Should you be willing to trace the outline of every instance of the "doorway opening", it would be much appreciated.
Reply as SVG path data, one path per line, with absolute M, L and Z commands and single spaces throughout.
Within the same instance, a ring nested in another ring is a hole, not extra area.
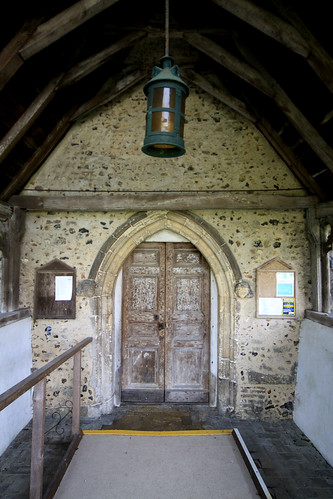
M 236 392 L 234 360 L 234 321 L 235 291 L 243 282 L 241 274 L 236 261 L 228 246 L 220 235 L 198 216 L 184 212 L 164 211 L 158 212 L 154 211 L 135 214 L 119 227 L 102 246 L 92 266 L 89 279 L 93 287 L 91 304 L 96 324 L 95 358 L 93 378 L 96 382 L 96 404 L 89 408 L 89 415 L 94 416 L 111 412 L 114 406 L 121 406 L 122 346 L 122 301 L 123 269 L 124 263 L 131 253 L 143 242 L 191 242 L 209 265 L 210 277 L 209 386 L 209 407 L 217 407 L 221 413 L 233 410 Z
M 121 398 L 122 402 L 167 403 L 209 403 L 209 365 L 210 293 L 209 266 L 197 248 L 190 243 L 156 242 L 141 243 L 130 255 L 123 266 L 122 360 L 121 389 Z

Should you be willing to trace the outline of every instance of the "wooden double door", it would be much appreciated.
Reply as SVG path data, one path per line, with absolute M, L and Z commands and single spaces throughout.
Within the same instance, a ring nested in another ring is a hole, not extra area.
M 179 403 L 207 403 L 209 394 L 209 364 L 210 288 L 209 267 L 202 255 L 191 243 L 142 243 L 132 253 L 124 265 L 123 292 L 122 372 L 121 395 L 122 401 L 154 403 L 172 402 Z

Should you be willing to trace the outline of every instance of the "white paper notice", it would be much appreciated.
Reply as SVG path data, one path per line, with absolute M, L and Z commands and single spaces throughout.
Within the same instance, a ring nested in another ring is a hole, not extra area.
M 282 308 L 283 302 L 281 298 L 259 298 L 259 315 L 277 316 L 281 316 L 282 314 Z
M 69 301 L 72 299 L 73 277 L 71 276 L 55 276 L 55 301 Z

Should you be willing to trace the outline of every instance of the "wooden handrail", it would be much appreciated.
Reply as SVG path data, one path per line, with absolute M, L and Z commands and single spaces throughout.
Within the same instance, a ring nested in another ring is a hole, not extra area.
M 48 363 L 45 367 L 40 368 L 24 379 L 0 395 L 0 411 L 2 410 L 34 386 L 46 376 L 57 368 L 63 363 L 74 355 L 92 341 L 92 337 L 87 337 L 79 343 Z
M 33 403 L 32 438 L 31 455 L 30 490 L 30 499 L 41 499 L 43 491 L 43 468 L 44 446 L 45 410 L 46 386 L 46 376 L 48 375 L 73 356 L 73 398 L 72 421 L 72 441 L 78 442 L 80 431 L 80 404 L 81 362 L 81 350 L 92 341 L 92 337 L 87 337 L 76 345 L 65 352 L 43 367 L 37 370 L 27 377 L 0 395 L 0 411 L 9 405 L 34 386 Z M 66 469 L 66 464 L 64 460 L 57 473 L 56 480 L 60 481 Z M 47 497 L 50 498 L 54 496 L 55 484 L 47 492 Z

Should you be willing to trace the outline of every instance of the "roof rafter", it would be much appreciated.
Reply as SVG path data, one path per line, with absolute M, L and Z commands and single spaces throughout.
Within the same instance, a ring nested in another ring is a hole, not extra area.
M 3 138 L 0 142 L 0 162 L 4 160 L 27 131 L 40 115 L 53 98 L 57 90 L 59 82 L 64 75 L 60 75 L 50 81 L 12 127 Z
M 289 5 L 287 7 L 283 5 L 280 0 L 273 0 L 274 3 L 284 17 L 288 19 L 290 23 L 294 26 L 304 39 L 306 39 L 312 51 L 306 59 L 311 68 L 313 69 L 330 91 L 333 94 L 333 59 L 320 44 L 309 29 L 295 12 L 291 9 Z
M 213 0 L 216 4 L 277 41 L 281 43 L 290 49 L 306 58 L 310 55 L 311 49 L 306 41 L 298 32 L 294 27 L 282 19 L 270 12 L 254 4 L 248 0 Z
M 117 42 L 113 44 L 96 54 L 95 54 L 79 63 L 68 71 L 62 81 L 60 87 L 63 88 L 68 86 L 74 83 L 80 79 L 86 76 L 111 59 L 119 51 L 129 47 L 138 42 L 147 35 L 146 32 L 138 31 L 129 34 L 122 38 Z
M 24 63 L 24 59 L 20 56 L 19 51 L 24 45 L 38 25 L 41 19 L 34 19 L 34 20 L 25 22 L 21 29 L 12 39 L 0 54 L 0 92 L 6 84 Z
M 333 91 L 333 60 L 325 50 L 319 44 L 310 31 L 295 13 L 288 6 L 288 14 L 286 14 L 287 9 L 281 6 L 280 2 L 276 1 L 274 2 L 291 22 L 291 24 L 270 12 L 254 4 L 248 0 L 213 0 L 216 4 L 275 40 L 279 42 L 294 52 L 305 58 L 312 68 L 322 80 L 332 93 Z
M 90 19 L 116 3 L 119 0 L 81 0 L 70 7 L 61 12 L 57 15 L 39 26 L 31 37 L 18 52 L 25 61 L 81 25 Z
M 185 34 L 184 37 L 190 44 L 194 46 L 239 77 L 246 81 L 267 96 L 273 99 L 278 106 L 302 137 L 327 166 L 333 172 L 333 150 L 325 141 L 292 101 L 287 94 L 274 79 L 266 72 L 264 74 L 252 65 L 242 61 L 222 47 L 202 35 L 193 33 L 194 34 Z
M 8 200 L 12 194 L 23 187 L 25 184 L 36 171 L 40 165 L 46 158 L 71 126 L 70 118 L 75 110 L 73 106 L 59 121 L 47 137 L 42 145 L 35 152 L 30 159 L 26 162 L 24 166 L 8 185 L 5 188 L 1 193 L 0 198 L 4 200 Z
M 256 122 L 256 118 L 255 116 L 243 101 L 232 95 L 227 89 L 223 87 L 222 82 L 217 88 L 211 84 L 208 80 L 199 74 L 194 71 L 189 69 L 186 69 L 182 71 L 183 76 L 190 82 L 196 85 L 241 115 L 252 122 Z
M 143 79 L 147 76 L 147 72 L 140 70 L 132 73 L 119 80 L 112 89 L 102 91 L 93 98 L 81 105 L 73 115 L 70 120 L 74 122 L 86 114 L 103 105 L 118 97 L 123 93 Z

